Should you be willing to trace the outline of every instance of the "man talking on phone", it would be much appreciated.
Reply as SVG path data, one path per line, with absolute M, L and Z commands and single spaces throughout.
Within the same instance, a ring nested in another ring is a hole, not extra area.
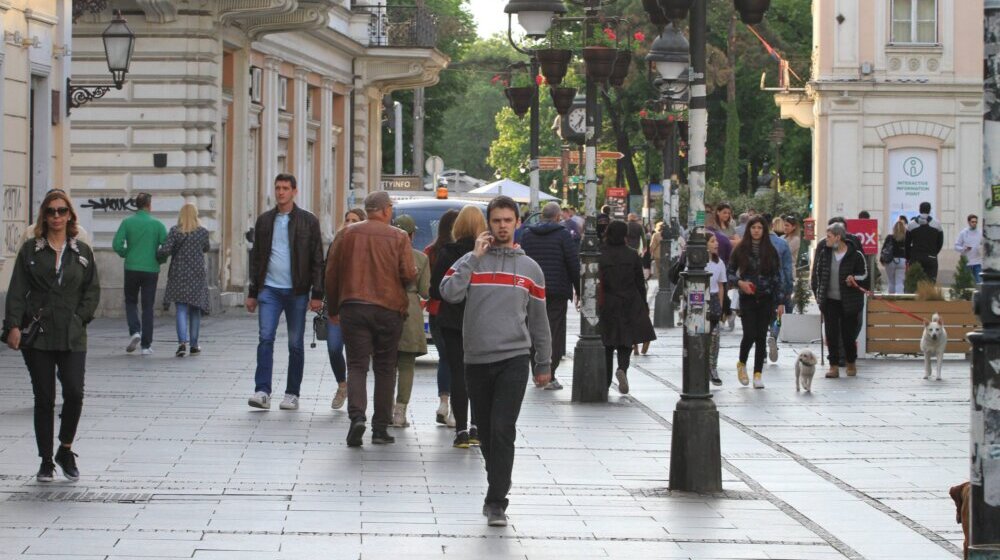
M 539 265 L 514 244 L 514 233 L 519 224 L 518 205 L 508 196 L 497 196 L 487 206 L 488 231 L 477 237 L 473 251 L 457 260 L 441 281 L 440 290 L 443 299 L 454 304 L 466 301 L 463 326 L 466 374 L 471 404 L 477 418 L 482 451 L 486 464 L 488 487 L 483 510 L 490 526 L 506 526 L 507 496 L 511 486 L 516 426 L 529 374 L 529 355 L 532 345 L 536 349 L 534 383 L 540 387 L 551 380 L 551 340 L 546 311 L 544 275 Z

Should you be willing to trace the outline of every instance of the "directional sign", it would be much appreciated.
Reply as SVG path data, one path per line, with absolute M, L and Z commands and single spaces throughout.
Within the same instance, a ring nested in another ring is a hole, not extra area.
M 539 157 L 539 169 L 545 171 L 558 170 L 562 168 L 562 157 L 552 157 L 546 156 L 544 157 Z

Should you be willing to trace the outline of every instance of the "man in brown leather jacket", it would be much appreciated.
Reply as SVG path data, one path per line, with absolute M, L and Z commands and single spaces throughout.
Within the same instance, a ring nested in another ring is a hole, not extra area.
M 367 373 L 370 360 L 375 377 L 374 412 L 372 420 L 372 444 L 394 443 L 394 438 L 388 434 L 394 396 L 397 349 L 409 303 L 404 287 L 415 278 L 417 272 L 407 234 L 391 225 L 393 213 L 391 199 L 385 191 L 375 191 L 365 198 L 366 221 L 351 225 L 338 235 L 326 267 L 325 284 L 329 315 L 339 315 L 347 354 L 348 382 L 348 411 L 351 423 L 347 439 L 348 446 L 360 446 L 365 429 L 367 402 Z

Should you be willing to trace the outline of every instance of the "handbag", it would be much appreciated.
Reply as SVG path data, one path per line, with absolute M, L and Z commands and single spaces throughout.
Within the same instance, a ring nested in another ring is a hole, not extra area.
M 317 340 L 326 341 L 328 333 L 327 329 L 328 319 L 325 313 L 322 310 L 319 314 L 318 312 L 313 319 L 313 325 L 314 335 Z
M 879 260 L 882 264 L 886 264 L 891 263 L 894 259 L 893 252 L 894 254 L 894 243 L 891 238 L 887 238 L 881 249 L 880 253 Z
M 31 317 L 31 319 L 26 326 L 21 329 L 22 337 L 21 335 L 20 346 L 22 348 L 30 348 L 36 340 L 39 334 L 43 333 L 44 331 L 41 325 L 41 321 L 39 316 L 36 315 Z

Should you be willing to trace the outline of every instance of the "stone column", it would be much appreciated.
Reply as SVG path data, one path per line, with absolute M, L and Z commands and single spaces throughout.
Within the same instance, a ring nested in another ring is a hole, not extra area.
M 321 186 L 321 204 L 322 214 L 320 215 L 321 227 L 326 242 L 331 242 L 334 229 L 334 220 L 341 215 L 341 208 L 335 196 L 336 186 L 336 180 L 332 150 L 334 146 L 333 123 L 333 89 L 335 82 L 332 78 L 324 77 L 321 83 L 320 98 L 320 127 L 319 131 L 320 169 L 317 179 Z
M 304 209 L 312 211 L 314 207 L 314 200 L 315 185 L 307 185 L 303 183 L 308 174 L 307 166 L 308 162 L 306 154 L 308 144 L 307 135 L 307 124 L 309 116 L 307 110 L 307 102 L 308 86 L 307 81 L 308 69 L 296 66 L 294 76 L 294 116 L 291 133 L 292 143 L 292 156 L 294 173 L 300 185 L 297 200 L 297 204 Z
M 263 210 L 274 205 L 272 191 L 274 178 L 277 173 L 277 162 L 279 110 L 279 71 L 282 59 L 274 57 L 267 57 L 264 62 L 263 77 L 263 98 L 264 106 L 260 133 L 261 137 L 260 170 L 261 175 L 259 181 L 261 197 L 265 202 Z

